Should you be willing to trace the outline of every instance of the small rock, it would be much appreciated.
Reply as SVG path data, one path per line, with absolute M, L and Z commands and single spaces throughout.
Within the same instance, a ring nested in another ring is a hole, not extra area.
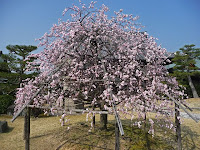
M 7 132 L 5 131 L 9 128 L 8 127 L 7 121 L 0 121 L 0 133 Z

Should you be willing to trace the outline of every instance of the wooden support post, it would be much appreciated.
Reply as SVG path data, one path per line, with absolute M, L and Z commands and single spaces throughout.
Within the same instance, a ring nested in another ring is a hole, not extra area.
M 93 126 L 95 129 L 95 122 L 96 124 L 95 119 L 95 113 L 93 113 L 92 122 L 93 122 Z M 95 109 L 93 105 L 93 107 L 93 112 Z
M 26 108 L 26 112 L 24 118 L 24 134 L 25 146 L 25 150 L 30 150 L 30 108 Z
M 93 124 L 95 127 L 95 114 L 93 117 Z
M 176 132 L 176 141 L 177 139 L 178 150 L 182 150 L 181 135 L 181 125 L 179 120 L 180 120 L 179 116 L 180 117 L 179 105 L 175 104 L 175 118 Z
M 119 133 L 119 129 L 117 121 L 115 123 L 115 150 L 120 150 L 120 142 Z

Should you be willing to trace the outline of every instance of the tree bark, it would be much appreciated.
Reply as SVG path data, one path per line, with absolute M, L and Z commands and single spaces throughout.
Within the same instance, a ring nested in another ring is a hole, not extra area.
M 100 119 L 101 129 L 106 130 L 107 128 L 107 114 L 100 114 Z
M 100 128 L 104 130 L 107 130 L 107 114 L 100 114 Z M 105 103 L 105 101 L 101 103 L 100 110 L 105 111 L 104 107 Z
M 144 134 L 145 134 L 145 139 L 146 139 L 146 148 L 147 148 L 147 150 L 151 150 L 150 141 L 149 142 L 148 131 L 147 131 L 147 118 L 146 118 L 146 112 L 145 112 L 145 118 L 144 118 Z M 146 111 L 146 110 L 145 110 Z
M 187 75 L 188 80 L 190 88 L 191 88 L 193 96 L 193 98 L 199 98 L 198 94 L 195 87 L 193 83 L 190 75 Z
M 181 125 L 178 117 L 180 117 L 180 114 L 179 107 L 176 103 L 175 105 L 175 118 L 176 132 L 176 137 L 178 148 L 178 150 L 182 150 L 181 133 Z

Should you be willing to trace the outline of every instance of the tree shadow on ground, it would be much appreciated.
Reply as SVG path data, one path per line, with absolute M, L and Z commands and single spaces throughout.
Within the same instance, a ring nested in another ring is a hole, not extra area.
M 110 148 L 110 145 L 114 145 L 113 140 L 114 142 L 113 134 L 114 136 L 114 129 L 111 124 L 108 126 L 108 130 L 100 130 L 99 128 L 99 124 L 95 126 L 95 127 L 92 131 L 88 131 L 90 130 L 90 128 L 89 124 L 85 123 L 79 123 L 81 124 L 76 124 L 76 126 L 71 127 L 71 129 L 66 131 L 66 133 L 69 133 L 65 135 L 64 134 L 62 135 L 64 139 L 68 139 L 64 143 L 60 145 L 57 149 L 58 150 L 63 146 L 66 144 L 72 146 L 76 146 L 78 150 L 79 148 L 83 149 L 100 149 L 111 150 L 114 148 Z
M 81 122 L 76 124 L 72 126 L 70 130 L 64 129 L 62 133 L 61 131 L 58 136 L 62 137 L 62 145 L 58 146 L 57 150 L 69 147 L 73 147 L 73 149 L 93 149 L 97 150 L 104 149 L 108 150 L 111 149 L 115 149 L 115 120 L 109 120 L 108 126 L 107 130 L 101 130 L 99 129 L 100 125 L 100 122 L 96 122 L 96 124 L 95 128 L 90 131 L 90 124 Z M 139 150 L 138 149 L 143 150 L 147 149 L 146 146 L 145 136 L 144 132 L 142 128 L 141 129 L 135 126 L 130 126 L 130 120 L 123 120 L 122 122 L 125 134 L 124 136 L 120 136 L 120 145 L 121 149 Z M 151 142 L 151 146 L 153 150 L 168 150 L 166 149 L 173 150 L 172 146 L 165 142 L 162 138 L 158 137 L 152 137 L 152 135 L 148 134 L 149 141 Z
M 34 136 L 30 137 L 30 139 L 33 139 L 42 137 L 50 135 L 54 134 L 52 133 L 54 132 L 46 134 L 45 134 Z
M 14 127 L 11 127 L 7 126 L 9 127 L 5 130 L 6 131 L 2 133 L 9 133 L 13 131 Z
M 191 128 L 187 126 L 182 124 L 181 127 L 182 146 L 182 149 L 185 150 L 193 150 L 200 149 L 200 147 L 196 144 L 198 143 L 196 139 L 200 137 L 197 132 L 191 130 Z M 161 139 L 165 141 L 170 145 L 173 146 L 173 149 L 177 149 L 177 144 L 178 146 L 176 139 L 175 132 L 176 131 L 171 129 L 158 127 L 158 125 L 155 126 L 156 130 L 156 134 L 160 134 L 161 135 Z M 164 120 L 161 120 L 160 123 L 161 126 L 164 125 Z
M 196 132 L 192 131 L 188 126 L 182 126 L 182 141 L 183 149 L 186 150 L 193 150 L 200 149 L 200 146 L 197 145 L 197 142 L 195 142 L 197 138 L 200 138 L 200 135 Z

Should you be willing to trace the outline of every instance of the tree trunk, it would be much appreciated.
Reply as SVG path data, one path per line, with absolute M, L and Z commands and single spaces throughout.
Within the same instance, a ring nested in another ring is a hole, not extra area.
M 107 114 L 100 114 L 100 128 L 104 130 L 107 130 Z M 104 101 L 101 103 L 100 110 L 104 111 L 105 109 L 104 110 L 105 101 Z
M 190 88 L 191 88 L 193 96 L 193 98 L 199 98 L 198 94 L 195 87 L 193 83 L 190 75 L 187 75 L 188 80 Z
M 178 150 L 182 150 L 181 135 L 181 125 L 178 117 L 180 117 L 180 113 L 178 109 L 179 109 L 179 107 L 176 103 L 175 105 L 175 118 L 176 132 L 176 141 L 177 139 Z
M 146 146 L 147 150 L 151 150 L 150 143 L 148 136 L 147 122 L 147 113 L 145 107 L 144 108 L 143 112 L 145 116 L 144 117 L 144 131 L 146 142 Z M 146 105 L 146 101 L 144 100 L 143 99 L 144 105 L 145 106 Z M 143 87 L 146 88 L 146 83 L 145 84 L 144 82 Z
M 100 114 L 100 119 L 101 129 L 106 130 L 107 128 L 107 114 Z
M 145 112 L 145 118 L 144 118 L 144 134 L 145 134 L 145 139 L 146 139 L 146 148 L 147 148 L 147 150 L 151 150 L 151 147 L 150 147 L 150 141 L 149 142 L 148 131 L 147 131 L 147 118 L 146 118 L 146 112 Z M 146 111 L 146 110 L 145 110 Z

